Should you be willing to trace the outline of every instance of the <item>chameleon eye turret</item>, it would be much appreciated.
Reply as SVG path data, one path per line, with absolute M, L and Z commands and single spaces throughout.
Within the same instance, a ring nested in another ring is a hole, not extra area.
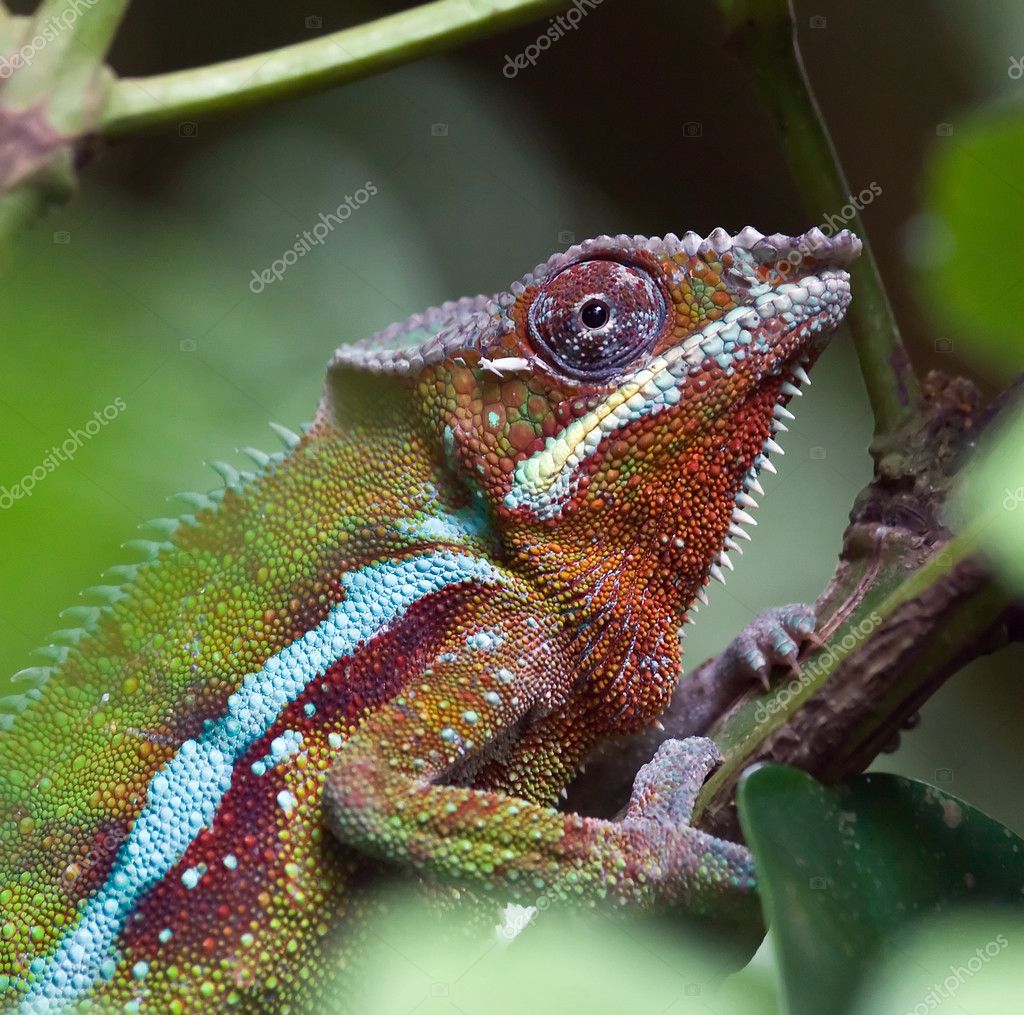
M 540 289 L 529 307 L 528 316 L 529 333 L 540 354 L 547 359 L 555 371 L 569 378 L 599 382 L 616 375 L 655 344 L 664 326 L 666 315 L 665 297 L 655 280 L 643 270 L 611 260 L 585 260 L 564 268 Z

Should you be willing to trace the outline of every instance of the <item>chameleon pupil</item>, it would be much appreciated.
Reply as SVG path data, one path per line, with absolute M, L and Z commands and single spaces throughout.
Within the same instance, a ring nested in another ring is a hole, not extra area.
M 580 316 L 583 323 L 588 329 L 599 329 L 607 323 L 610 315 L 608 306 L 600 300 L 593 299 L 586 302 L 581 309 Z

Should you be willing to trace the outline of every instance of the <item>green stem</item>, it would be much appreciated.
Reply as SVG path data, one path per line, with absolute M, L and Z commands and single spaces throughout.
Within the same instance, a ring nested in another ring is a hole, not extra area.
M 338 84 L 451 48 L 464 41 L 486 35 L 566 5 L 563 0 L 493 0 L 487 4 L 473 0 L 439 0 L 365 24 L 272 51 L 207 66 L 144 78 L 124 79 L 117 82 L 99 128 L 105 135 L 118 135 L 146 127 L 241 107 Z
M 109 73 L 104 68 L 104 58 L 131 0 L 93 0 L 89 6 L 74 5 L 68 0 L 43 0 L 26 30 L 24 38 L 40 37 L 45 43 L 33 49 L 31 62 L 17 68 L 6 83 L 3 92 L 3 104 L 10 109 L 25 109 L 45 101 L 48 121 L 54 128 L 70 135 L 76 135 L 93 126 L 105 94 L 97 82 Z
M 798 50 L 791 0 L 717 0 L 751 68 L 761 96 L 775 122 L 784 145 L 795 181 L 812 214 L 836 216 L 851 203 L 851 192 L 809 84 Z M 851 271 L 854 299 L 847 317 L 873 411 L 875 420 L 876 454 L 880 455 L 906 425 L 919 413 L 920 392 L 857 209 L 846 224 L 864 240 L 864 253 Z
M 0 184 L 0 258 L 8 257 L 13 236 L 51 203 L 68 198 L 75 184 L 74 159 L 76 144 L 93 130 L 108 94 L 112 75 L 103 61 L 130 0 L 90 0 L 88 6 L 68 0 L 43 0 L 31 18 L 11 18 L 4 12 L 0 13 L 0 51 L 10 61 L 0 89 L 0 132 L 7 132 L 11 152 L 6 165 L 7 173 Z M 16 140 L 18 136 L 34 138 L 32 145 Z

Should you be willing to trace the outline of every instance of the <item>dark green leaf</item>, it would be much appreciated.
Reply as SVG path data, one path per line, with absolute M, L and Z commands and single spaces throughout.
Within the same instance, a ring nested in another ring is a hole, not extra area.
M 1020 903 L 1024 876 L 1024 842 L 997 822 L 968 805 L 928 785 L 885 774 L 863 775 L 834 790 L 824 787 L 803 772 L 780 766 L 763 766 L 746 775 L 739 788 L 739 809 L 744 832 L 755 854 L 764 905 L 777 948 L 784 993 L 792 1015 L 845 1011 L 864 969 L 902 926 L 920 916 L 941 912 L 953 903 Z

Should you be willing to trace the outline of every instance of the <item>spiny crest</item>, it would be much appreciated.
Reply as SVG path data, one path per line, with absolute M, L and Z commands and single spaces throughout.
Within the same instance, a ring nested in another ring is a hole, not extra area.
M 828 237 L 817 226 L 797 237 L 779 233 L 765 235 L 748 225 L 733 235 L 718 227 L 705 237 L 689 230 L 680 237 L 671 232 L 662 237 L 623 234 L 598 236 L 575 244 L 541 262 L 505 291 L 490 295 L 478 295 L 445 302 L 394 323 L 364 339 L 339 347 L 329 367 L 333 369 L 346 367 L 412 376 L 462 350 L 484 347 L 514 328 L 507 312 L 527 289 L 576 261 L 612 250 L 627 255 L 645 252 L 659 258 L 717 256 L 734 250 L 750 253 L 759 263 L 784 262 L 791 265 L 830 260 L 847 264 L 859 255 L 862 245 L 858 237 L 846 229 Z M 500 376 L 502 368 L 499 360 L 495 372 Z M 506 369 L 515 371 L 517 365 L 511 364 Z
M 415 374 L 425 367 L 442 361 L 454 352 L 478 342 L 492 330 L 501 310 L 495 299 L 481 295 L 446 302 L 413 315 L 404 321 L 395 323 L 363 340 L 339 348 L 328 368 L 353 366 L 382 373 Z
M 215 510 L 227 489 L 239 490 L 247 483 L 272 468 L 300 439 L 299 435 L 278 423 L 270 423 L 286 449 L 269 454 L 253 448 L 238 449 L 257 466 L 255 472 L 240 472 L 225 462 L 210 463 L 225 485 L 208 493 L 184 492 L 172 495 L 194 512 L 174 517 L 159 517 L 141 524 L 140 529 L 154 538 L 129 540 L 121 545 L 138 557 L 133 563 L 115 565 L 102 573 L 110 582 L 84 589 L 80 594 L 85 603 L 65 608 L 57 616 L 75 625 L 54 631 L 49 644 L 33 650 L 31 654 L 48 663 L 24 668 L 11 677 L 11 683 L 26 689 L 0 697 L 0 731 L 9 729 L 30 704 L 41 697 L 43 685 L 67 660 L 74 647 L 96 632 L 102 619 L 110 614 L 110 606 L 124 598 L 127 589 L 143 568 L 155 564 L 162 554 L 174 549 L 173 537 L 182 525 L 195 525 L 195 514 L 205 510 Z
M 728 582 L 723 569 L 730 571 L 735 570 L 729 553 L 743 554 L 743 550 L 737 540 L 751 541 L 751 536 L 743 526 L 756 527 L 757 523 L 749 512 L 760 506 L 752 494 L 764 497 L 764 490 L 759 481 L 761 471 L 774 475 L 777 471 L 769 456 L 773 454 L 780 456 L 784 455 L 784 449 L 771 436 L 765 439 L 762 451 L 756 458 L 743 479 L 741 489 L 737 492 L 727 534 L 723 541 L 723 548 L 708 571 L 708 578 L 724 585 Z M 793 367 L 792 379 L 783 383 L 780 392 L 781 398 L 786 400 L 803 395 L 801 388 L 810 386 L 811 380 L 802 363 Z M 773 407 L 773 419 L 770 427 L 772 435 L 788 432 L 784 421 L 793 421 L 796 415 L 788 409 L 785 401 L 780 400 Z M 709 602 L 706 593 L 702 588 L 698 595 L 699 602 L 705 606 Z M 697 606 L 693 605 L 690 611 L 697 612 Z

